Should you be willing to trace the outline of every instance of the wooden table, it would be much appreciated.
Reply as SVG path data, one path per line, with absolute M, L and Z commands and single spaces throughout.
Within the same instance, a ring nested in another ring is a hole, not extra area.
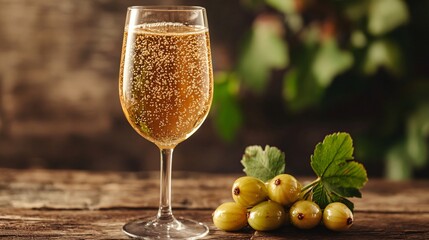
M 153 172 L 133 173 L 92 172 L 59 170 L 22 170 L 0 169 L 0 239 L 128 239 L 121 231 L 121 226 L 127 221 L 135 218 L 152 216 L 156 213 L 158 201 L 158 174 Z M 205 239 L 429 239 L 429 181 L 395 182 L 371 179 L 363 191 L 363 199 L 355 199 L 355 223 L 349 231 L 339 233 L 331 232 L 321 227 L 312 230 L 302 231 L 289 226 L 275 232 L 259 232 L 248 229 L 235 233 L 227 233 L 216 229 L 211 220 L 211 213 L 222 202 L 231 201 L 230 188 L 237 175 L 219 175 L 196 173 L 175 173 L 173 183 L 173 206 L 176 216 L 186 216 L 206 223 L 210 228 L 210 234 Z

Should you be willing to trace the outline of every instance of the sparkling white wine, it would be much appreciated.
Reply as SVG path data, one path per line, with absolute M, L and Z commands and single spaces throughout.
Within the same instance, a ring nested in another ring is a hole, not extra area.
M 125 29 L 124 42 L 122 53 L 119 84 L 119 89 L 121 104 L 126 117 L 135 130 L 145 138 L 161 147 L 173 147 L 188 137 L 199 128 L 209 112 L 213 93 L 213 82 L 211 57 L 208 30 L 204 28 L 170 23 L 140 25 L 132 29 Z

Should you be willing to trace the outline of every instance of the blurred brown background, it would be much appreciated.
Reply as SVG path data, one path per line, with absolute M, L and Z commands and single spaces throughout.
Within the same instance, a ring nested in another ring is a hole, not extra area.
M 9 1 L 1 0 L 0 5 L 0 82 L 0 166 L 24 168 L 30 167 L 53 168 L 71 168 L 101 170 L 135 170 L 158 169 L 158 152 L 155 146 L 137 135 L 127 123 L 120 107 L 118 97 L 117 82 L 123 30 L 127 6 L 150 4 L 199 4 L 199 1 L 163 1 L 55 0 L 34 1 L 28 0 Z M 178 147 L 175 156 L 175 169 L 198 171 L 237 171 L 243 147 L 224 145 L 214 132 L 209 119 L 193 137 Z M 214 35 L 212 39 L 217 68 L 228 63 L 226 50 L 218 49 L 219 45 L 228 44 L 232 34 L 245 21 L 241 20 L 243 13 L 228 1 L 212 1 L 208 4 Z M 232 26 L 221 14 L 229 13 L 236 20 Z
M 126 9 L 129 5 L 172 4 L 201 5 L 207 8 L 210 30 L 215 71 L 231 70 L 238 57 L 241 41 L 255 18 L 255 13 L 245 7 L 244 1 L 215 0 L 207 1 L 167 1 L 61 0 L 0 0 L 0 167 L 25 168 L 58 168 L 133 171 L 158 169 L 159 157 L 157 148 L 135 133 L 125 120 L 119 104 L 117 85 L 122 38 Z M 267 84 L 267 89 L 262 97 L 251 92 L 241 91 L 240 104 L 243 116 L 243 120 L 234 140 L 228 142 L 219 137 L 211 115 L 195 134 L 176 148 L 174 159 L 174 170 L 212 172 L 241 172 L 240 160 L 245 147 L 253 144 L 277 146 L 286 152 L 287 171 L 296 174 L 312 174 L 308 159 L 317 142 L 321 141 L 326 134 L 339 131 L 348 131 L 354 137 L 370 131 L 384 106 L 378 103 L 385 96 L 376 92 L 384 88 L 385 80 L 358 94 L 355 99 L 347 99 L 347 103 L 317 110 L 312 109 L 295 115 L 285 110 L 281 90 L 281 82 L 274 80 Z M 370 156 L 365 163 L 371 176 L 383 176 L 385 162 L 373 161 Z M 417 177 L 426 176 L 427 166 L 415 171 Z M 280 71 L 273 71 L 273 79 L 281 78 Z M 410 34 L 426 37 L 419 31 Z M 414 10 L 421 5 L 415 4 Z M 381 79 L 388 79 L 382 74 Z

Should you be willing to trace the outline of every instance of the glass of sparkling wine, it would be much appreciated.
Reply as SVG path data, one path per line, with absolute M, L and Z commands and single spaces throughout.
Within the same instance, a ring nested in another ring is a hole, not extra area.
M 172 213 L 171 202 L 171 174 L 173 150 L 175 146 L 189 137 L 200 127 L 208 114 L 212 100 L 213 92 L 212 64 L 207 21 L 205 9 L 201 7 L 179 6 L 136 6 L 128 8 L 125 26 L 120 67 L 119 88 L 120 101 L 124 113 L 131 126 L 143 137 L 156 145 L 160 150 L 161 159 L 160 188 L 160 206 L 156 217 L 152 219 L 143 219 L 130 222 L 123 226 L 123 230 L 128 236 L 146 239 L 195 239 L 200 238 L 208 234 L 209 230 L 207 226 L 194 220 L 175 218 Z

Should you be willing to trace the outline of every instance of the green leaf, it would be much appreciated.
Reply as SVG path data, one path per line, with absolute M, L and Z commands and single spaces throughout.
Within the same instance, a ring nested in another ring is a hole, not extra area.
M 243 83 L 256 93 L 261 93 L 265 88 L 270 76 L 270 71 L 273 69 L 280 69 L 286 67 L 289 61 L 287 43 L 282 39 L 281 34 L 282 27 L 278 19 L 274 17 L 262 17 L 255 20 L 249 36 L 244 42 L 238 65 L 238 71 L 243 79 Z
M 283 82 L 283 96 L 286 101 L 287 107 L 291 110 L 297 112 L 301 110 L 309 108 L 314 106 L 318 104 L 323 95 L 323 89 L 316 81 L 312 74 L 304 71 L 301 67 L 299 70 L 292 69 L 287 73 L 285 74 Z
M 229 142 L 233 141 L 242 123 L 242 115 L 240 107 L 237 98 L 239 86 L 239 81 L 235 73 L 220 72 L 215 74 L 215 89 L 213 99 L 212 110 L 211 112 L 214 118 L 214 124 L 218 134 L 225 140 Z
M 312 200 L 318 204 L 321 209 L 324 209 L 329 203 L 336 202 L 340 202 L 344 203 L 352 212 L 354 209 L 354 205 L 352 202 L 345 198 L 347 196 L 341 196 L 341 194 L 334 192 L 321 182 L 320 182 L 311 190 L 313 191 Z M 357 189 L 353 190 L 349 189 L 348 191 L 358 191 Z M 357 195 L 359 194 L 355 194 L 353 195 Z
M 290 14 L 294 13 L 296 9 L 295 4 L 296 1 L 294 0 L 266 0 L 266 3 L 277 10 L 285 14 Z
M 330 203 L 334 201 L 328 190 L 326 189 L 324 185 L 319 182 L 312 190 L 313 191 L 312 200 L 318 204 L 321 209 L 323 209 Z
M 291 69 L 285 74 L 284 78 L 283 89 L 283 94 L 284 98 L 288 101 L 293 101 L 297 99 L 299 93 L 298 84 L 298 71 L 295 69 Z
M 353 160 L 353 143 L 351 137 L 348 133 L 335 133 L 325 137 L 324 141 L 317 144 L 314 153 L 311 157 L 311 166 L 319 178 L 313 183 L 314 185 L 304 189 L 310 188 L 313 194 L 313 200 L 322 208 L 326 207 L 327 204 L 339 201 L 344 203 L 353 210 L 353 204 L 345 198 L 350 197 L 362 197 L 360 190 L 368 180 L 366 171 L 362 164 L 350 160 Z
M 342 160 L 344 161 L 339 163 L 334 163 L 327 169 L 326 169 L 325 173 L 321 178 L 323 182 L 329 184 L 333 186 L 347 188 L 361 188 L 366 183 L 367 179 L 367 175 L 363 165 L 354 161 L 346 161 Z
M 337 42 L 334 38 L 330 38 L 322 43 L 316 55 L 312 66 L 312 70 L 316 79 L 321 86 L 325 87 L 329 86 L 334 78 L 339 74 L 350 68 L 353 64 L 353 56 L 350 52 L 339 49 Z
M 311 70 L 312 59 L 313 59 L 317 50 L 316 46 L 309 39 L 309 43 L 305 44 L 302 49 L 299 50 L 300 54 L 296 57 L 297 63 L 297 68 L 292 68 L 285 74 L 283 82 L 283 95 L 289 109 L 296 112 L 305 109 L 315 106 L 318 104 L 323 96 L 324 88 L 320 86 Z
M 262 146 L 250 146 L 245 149 L 245 153 L 242 158 L 241 162 L 244 167 L 244 172 L 249 176 L 255 177 L 265 182 L 280 174 L 284 173 L 285 167 L 285 154 L 275 147 L 271 147 L 267 145 L 263 151 Z
M 317 176 L 322 177 L 325 173 L 331 166 L 335 166 L 348 160 L 353 159 L 353 150 L 352 139 L 348 133 L 336 133 L 326 136 L 322 143 L 317 143 L 314 153 L 311 157 L 311 165 L 313 169 Z
M 359 0 L 357 1 L 347 1 L 347 3 L 344 7 L 344 9 L 343 11 L 345 16 L 347 16 L 352 22 L 356 22 L 360 20 L 366 16 L 368 12 L 368 10 L 369 0 Z
M 406 148 L 407 152 L 411 159 L 414 166 L 419 167 L 423 167 L 427 164 L 428 158 L 428 147 L 427 138 L 429 135 L 429 103 L 422 103 L 412 114 L 407 120 L 406 137 Z
M 290 30 L 293 34 L 299 34 L 299 31 L 303 29 L 304 21 L 303 16 L 298 13 L 291 13 L 286 15 L 285 16 L 285 20 Z
M 285 20 L 289 28 L 294 34 L 298 33 L 298 31 L 302 29 L 304 23 L 303 20 L 302 16 L 298 10 L 297 12 L 297 4 L 296 0 L 266 0 L 266 4 L 270 6 L 280 12 L 284 14 L 285 18 Z
M 389 149 L 386 156 L 386 178 L 393 180 L 401 180 L 410 179 L 412 175 L 412 161 L 409 156 L 403 143 L 398 143 Z
M 409 13 L 406 4 L 403 0 L 372 0 L 369 5 L 368 22 L 368 29 L 371 34 L 376 35 L 381 35 L 386 33 L 398 27 L 407 23 L 409 19 Z
M 361 198 L 362 196 L 361 192 L 358 189 L 354 188 L 348 188 L 338 187 L 334 185 L 335 186 L 330 186 L 332 191 L 338 195 L 345 197 L 356 197 Z
M 367 38 L 363 32 L 358 30 L 356 30 L 352 32 L 351 37 L 351 44 L 356 48 L 362 48 L 366 46 L 367 44 Z
M 367 74 L 373 74 L 377 71 L 379 67 L 383 67 L 387 70 L 392 74 L 398 76 L 402 74 L 403 70 L 403 65 L 401 59 L 402 54 L 400 49 L 398 45 L 392 41 L 386 40 L 377 40 L 372 42 L 368 49 L 364 63 L 364 72 Z

